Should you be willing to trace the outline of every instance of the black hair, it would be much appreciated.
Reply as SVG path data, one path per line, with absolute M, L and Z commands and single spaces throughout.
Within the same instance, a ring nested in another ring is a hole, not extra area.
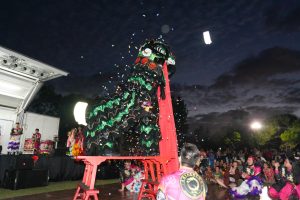
M 294 164 L 296 160 L 293 154 L 292 153 L 288 153 L 283 156 L 284 157 L 283 162 L 284 162 L 287 158 L 289 162 L 293 167 L 293 163 Z
M 200 153 L 196 145 L 189 143 L 185 143 L 181 150 L 180 157 L 181 155 L 181 165 L 188 167 L 194 168 L 197 162 L 200 158 Z
M 39 129 L 37 128 L 34 130 L 39 131 Z

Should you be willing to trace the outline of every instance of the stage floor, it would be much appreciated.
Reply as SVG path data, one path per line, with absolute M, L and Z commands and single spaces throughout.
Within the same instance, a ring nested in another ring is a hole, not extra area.
M 107 185 L 99 186 L 100 191 L 99 200 L 136 200 L 137 198 L 137 194 L 131 193 L 127 191 L 125 192 L 119 192 L 118 190 L 120 186 L 119 184 L 111 184 Z M 46 193 L 35 195 L 31 195 L 29 196 L 10 198 L 6 200 L 42 200 L 40 199 L 47 200 L 49 199 L 54 200 L 52 199 L 59 200 L 68 200 L 72 199 L 75 192 L 75 190 L 63 190 L 65 191 L 53 192 Z M 209 189 L 208 195 L 206 199 L 209 200 L 224 200 L 229 199 L 226 194 L 226 190 L 218 187 L 219 186 L 213 185 L 209 185 L 208 189 Z M 246 198 L 243 200 L 252 200 L 259 199 L 259 197 L 255 197 L 257 198 Z

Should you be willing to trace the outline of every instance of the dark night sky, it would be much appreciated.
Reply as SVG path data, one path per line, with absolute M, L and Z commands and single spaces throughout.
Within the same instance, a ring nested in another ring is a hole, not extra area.
M 177 88 L 178 93 L 182 94 L 188 105 L 190 116 L 220 112 L 243 108 L 252 111 L 267 112 L 277 110 L 293 113 L 300 115 L 300 0 L 293 0 L 238 0 L 228 0 L 162 1 L 120 1 L 48 0 L 38 1 L 24 0 L 2 2 L 0 8 L 0 45 L 24 54 L 69 72 L 70 76 L 53 82 L 59 92 L 78 92 L 95 95 L 103 82 L 107 81 L 107 77 L 114 76 L 119 69 L 114 64 L 121 66 L 132 63 L 137 52 L 134 46 L 139 46 L 147 38 L 155 38 L 162 37 L 171 47 L 176 55 L 177 71 L 171 82 L 186 86 Z M 203 43 L 202 32 L 207 30 L 211 32 L 213 43 L 208 46 Z M 166 31 L 162 31 L 162 27 L 167 27 Z

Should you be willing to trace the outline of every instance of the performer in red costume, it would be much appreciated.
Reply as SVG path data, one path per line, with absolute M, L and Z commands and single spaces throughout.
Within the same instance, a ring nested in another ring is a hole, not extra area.
M 162 178 L 157 195 L 157 200 L 205 200 L 206 195 L 207 191 L 207 186 L 201 176 L 192 169 L 198 164 L 200 164 L 200 154 L 198 148 L 193 144 L 186 143 L 183 147 L 181 151 L 180 164 L 180 169 L 177 171 L 169 175 Z
M 35 130 L 35 133 L 33 133 L 32 137 L 34 144 L 34 154 L 38 154 L 40 150 L 40 143 L 41 137 L 41 133 L 39 133 L 39 129 L 37 127 Z

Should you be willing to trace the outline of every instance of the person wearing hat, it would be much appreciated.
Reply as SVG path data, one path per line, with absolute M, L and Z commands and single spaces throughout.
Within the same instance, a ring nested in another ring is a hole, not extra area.
M 294 159 L 296 158 L 292 155 L 287 155 L 284 160 L 283 166 L 281 168 L 279 162 L 275 162 L 274 167 L 275 165 L 275 177 L 276 183 L 272 185 L 269 189 L 269 196 L 272 198 L 278 198 L 283 200 L 287 199 L 294 194 L 300 199 L 300 171 L 299 162 Z
M 247 160 L 247 164 L 243 171 L 241 176 L 244 180 L 241 185 L 237 187 L 234 187 L 228 191 L 235 198 L 243 198 L 247 196 L 249 194 L 256 196 L 257 196 L 262 192 L 262 188 L 263 184 L 261 179 L 260 178 L 261 171 L 261 167 L 257 165 L 255 165 L 255 157 L 253 156 L 249 156 Z

